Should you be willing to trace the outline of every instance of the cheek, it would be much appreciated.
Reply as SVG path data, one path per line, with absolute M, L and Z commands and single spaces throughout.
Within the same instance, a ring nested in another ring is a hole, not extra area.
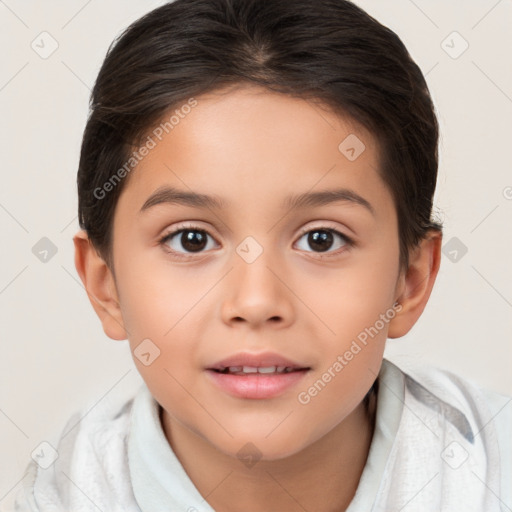
M 398 274 L 398 251 L 384 251 L 364 254 L 347 267 L 335 272 L 319 284 L 315 278 L 309 282 L 309 299 L 315 312 L 329 329 L 321 329 L 326 332 L 317 338 L 322 356 L 318 371 L 302 390 L 306 393 L 303 402 L 307 402 L 311 409 L 311 414 L 327 414 L 331 416 L 332 421 L 336 421 L 362 400 L 378 373 L 382 359 L 390 321 L 394 318 L 397 312 L 393 309 L 395 284 Z M 346 407 L 343 411 L 328 405 L 338 401 L 342 396 Z
M 155 389 L 166 389 L 166 396 L 181 396 L 181 389 L 177 382 L 186 382 L 189 377 L 191 367 L 198 365 L 199 342 L 204 336 L 205 327 L 204 323 L 211 313 L 206 310 L 208 302 L 203 297 L 211 286 L 209 279 L 197 279 L 197 270 L 193 280 L 191 271 L 181 270 L 161 263 L 149 265 L 140 261 L 134 256 L 130 261 L 119 265 L 118 277 L 120 284 L 119 295 L 124 323 L 127 329 L 130 346 L 137 369 L 152 391 L 158 393 Z M 146 365 L 148 357 L 138 357 L 147 352 L 151 354 L 151 363 Z
M 119 292 L 123 318 L 127 326 L 128 331 L 134 335 L 139 336 L 162 338 L 170 337 L 170 335 L 188 315 L 193 314 L 195 309 L 208 289 L 210 281 L 215 276 L 199 275 L 199 270 L 177 265 L 168 264 L 163 257 L 154 262 L 133 255 L 129 260 L 119 262 Z
M 129 341 L 135 365 L 155 398 L 169 410 L 188 410 L 191 415 L 195 410 L 185 389 L 192 390 L 194 383 L 190 381 L 194 367 L 199 368 L 200 341 L 204 336 L 204 326 L 201 320 L 208 318 L 206 309 L 207 301 L 201 300 L 210 285 L 200 286 L 197 280 L 190 281 L 187 274 L 165 266 L 152 265 L 151 269 L 137 274 L 128 270 L 123 277 L 123 287 L 120 293 L 123 317 L 128 330 Z M 144 358 L 143 354 L 150 352 L 149 362 Z M 132 268 L 137 269 L 137 261 L 132 261 Z
M 394 293 L 398 271 L 398 263 L 391 257 L 388 262 L 383 258 L 379 261 L 361 261 L 326 275 L 320 282 L 314 278 L 310 278 L 305 288 L 311 308 L 335 334 L 336 338 L 345 340 L 353 338 L 366 328 L 374 325 L 376 321 L 392 307 L 394 300 Z

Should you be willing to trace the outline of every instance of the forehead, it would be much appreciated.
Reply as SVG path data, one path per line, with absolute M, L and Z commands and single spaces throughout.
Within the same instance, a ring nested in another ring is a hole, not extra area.
M 153 191 L 166 184 L 186 190 L 216 196 L 232 207 L 247 206 L 247 198 L 254 198 L 254 212 L 267 200 L 280 200 L 312 190 L 343 186 L 357 189 L 363 194 L 370 189 L 370 195 L 386 195 L 385 187 L 378 173 L 379 158 L 377 142 L 370 133 L 352 119 L 336 114 L 318 102 L 275 93 L 256 86 L 236 86 L 206 94 L 177 106 L 163 116 L 161 123 L 150 130 L 144 140 L 151 148 L 138 164 L 130 176 L 120 200 L 137 203 L 139 210 Z

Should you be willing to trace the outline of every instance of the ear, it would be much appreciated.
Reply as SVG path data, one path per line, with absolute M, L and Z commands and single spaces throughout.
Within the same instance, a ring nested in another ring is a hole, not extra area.
M 397 314 L 389 323 L 388 338 L 396 338 L 406 335 L 421 315 L 429 299 L 439 269 L 441 258 L 441 251 L 442 233 L 437 230 L 430 230 L 425 237 L 410 253 L 409 265 L 407 269 L 402 272 L 397 283 L 396 294 L 396 301 L 401 305 L 396 308 Z
M 105 334 L 113 340 L 127 340 L 127 334 L 122 316 L 114 277 L 110 269 L 95 249 L 86 232 L 82 229 L 73 238 L 75 250 L 75 266 L 85 288 L 90 301 L 103 326 Z

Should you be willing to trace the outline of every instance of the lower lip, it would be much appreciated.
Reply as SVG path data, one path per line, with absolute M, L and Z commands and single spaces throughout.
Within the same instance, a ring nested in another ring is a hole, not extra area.
M 279 374 L 249 374 L 245 376 L 222 373 L 217 372 L 213 370 L 207 370 L 207 373 L 216 385 L 221 389 L 231 395 L 239 398 L 252 399 L 266 399 L 275 397 L 280 395 L 303 379 L 308 370 L 302 370 Z

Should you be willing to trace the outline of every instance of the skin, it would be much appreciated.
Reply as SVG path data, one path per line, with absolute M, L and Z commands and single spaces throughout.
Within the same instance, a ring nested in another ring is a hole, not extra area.
M 419 318 L 429 298 L 439 268 L 441 233 L 432 232 L 411 252 L 409 268 L 400 270 L 397 216 L 392 197 L 378 173 L 379 155 L 375 138 L 356 123 L 309 101 L 279 95 L 251 85 L 197 97 L 198 105 L 155 146 L 130 175 L 115 210 L 113 236 L 113 274 L 81 230 L 74 238 L 76 267 L 106 334 L 114 340 L 128 339 L 132 351 L 147 337 L 160 349 L 160 356 L 147 367 L 134 357 L 135 364 L 163 411 L 161 421 L 166 437 L 194 484 L 216 511 L 314 510 L 318 512 L 345 510 L 354 495 L 371 444 L 375 403 L 367 411 L 362 401 L 379 371 L 386 339 L 405 335 Z M 260 352 L 273 351 L 312 368 L 300 383 L 280 396 L 263 400 L 235 398 L 215 387 L 206 376 L 205 367 L 240 351 Z M 402 306 L 400 312 L 306 405 L 297 400 L 298 393 L 308 389 L 350 346 L 359 333 L 373 324 L 397 302 Z M 221 197 L 227 203 L 219 210 L 165 203 L 138 212 L 149 196 L 164 185 Z M 374 212 L 350 200 L 292 210 L 282 204 L 286 196 L 342 187 L 352 190 L 370 203 Z M 166 245 L 159 242 L 163 235 L 181 227 L 186 221 L 210 233 L 208 245 L 198 253 L 186 251 L 178 235 Z M 328 227 L 354 239 L 351 246 L 335 235 L 329 251 L 319 252 L 300 231 Z M 248 235 L 255 239 L 263 251 L 253 263 L 247 263 L 235 250 Z M 355 134 L 367 148 L 352 162 L 337 147 L 350 134 Z M 249 442 L 261 452 L 261 459 L 251 468 L 242 463 L 236 453 Z M 169 249 L 190 257 L 179 260 Z

